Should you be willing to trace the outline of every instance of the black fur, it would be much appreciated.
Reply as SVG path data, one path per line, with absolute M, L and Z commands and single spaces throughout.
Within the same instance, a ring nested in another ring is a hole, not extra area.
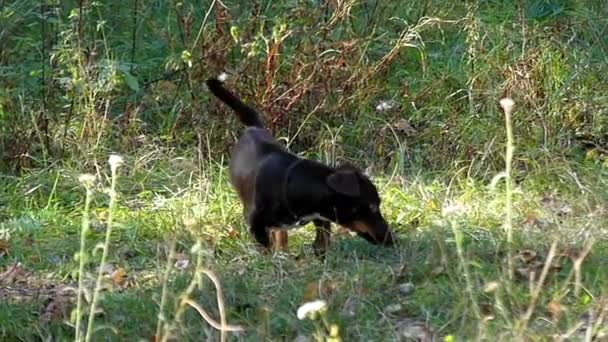
M 263 128 L 263 124 L 255 110 L 241 102 L 236 96 L 223 87 L 222 82 L 216 79 L 208 79 L 207 85 L 211 92 L 217 97 L 233 109 L 243 123 L 247 126 L 251 126 Z
M 292 226 L 300 226 L 313 221 L 317 229 L 316 250 L 322 253 L 327 246 L 329 239 L 329 222 L 337 223 L 354 231 L 369 242 L 376 244 L 393 245 L 393 236 L 379 209 L 381 201 L 376 188 L 370 180 L 355 167 L 347 165 L 336 168 L 311 160 L 303 159 L 289 152 L 273 138 L 269 131 L 264 128 L 258 113 L 252 108 L 245 104 L 223 86 L 218 79 L 209 79 L 207 84 L 212 93 L 234 110 L 239 118 L 247 127 L 234 148 L 230 163 L 230 178 L 244 206 L 244 213 L 248 221 L 252 235 L 264 247 L 270 247 L 269 229 L 286 229 Z

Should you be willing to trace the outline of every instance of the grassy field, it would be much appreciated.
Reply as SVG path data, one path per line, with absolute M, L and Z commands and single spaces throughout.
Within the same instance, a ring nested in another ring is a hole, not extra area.
M 608 39 L 608 13 L 602 1 L 431 1 L 260 1 L 253 4 L 229 1 L 150 2 L 136 0 L 126 3 L 7 1 L 0 5 L 0 262 L 0 341 L 83 340 L 88 331 L 94 340 L 368 341 L 418 340 L 423 341 L 587 341 L 608 339 L 608 95 Z M 292 232 L 289 253 L 262 254 L 248 233 L 236 195 L 226 179 L 228 152 L 242 128 L 228 111 L 211 99 L 201 82 L 223 70 L 230 72 L 229 86 L 263 111 L 270 130 L 296 153 L 335 165 L 347 159 L 368 171 L 380 189 L 384 214 L 399 240 L 395 248 L 378 248 L 335 227 L 329 253 L 323 261 L 312 253 L 313 226 Z M 297 319 L 299 306 L 320 299 L 326 301 L 326 312 L 314 319 Z M 515 99 L 515 108 L 509 125 L 498 101 L 506 96 Z M 221 325 L 238 326 L 243 331 L 220 333 L 205 314 Z M 107 159 L 115 152 L 124 159 L 113 173 Z

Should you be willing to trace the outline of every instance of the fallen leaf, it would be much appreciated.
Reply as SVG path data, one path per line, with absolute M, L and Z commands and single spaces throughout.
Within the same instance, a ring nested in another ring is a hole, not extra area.
M 413 293 L 413 292 L 415 288 L 414 284 L 410 282 L 408 282 L 399 285 L 399 291 L 402 295 L 407 296 Z
M 306 285 L 306 287 L 303 296 L 302 301 L 307 302 L 319 297 L 318 285 L 318 281 L 313 281 Z
M 114 273 L 115 269 L 115 268 L 112 264 L 108 263 L 102 265 L 101 268 L 102 273 L 106 273 L 105 274 L 110 276 Z M 97 272 L 99 272 L 100 268 L 101 267 L 97 267 Z
M 402 305 L 398 303 L 393 303 L 395 304 L 391 304 L 386 307 L 385 310 L 388 313 L 395 313 L 401 311 L 403 307 L 402 306 Z
M 390 100 L 381 100 L 376 106 L 376 111 L 381 112 L 385 112 L 390 110 L 396 107 L 397 105 L 398 104 L 394 101 Z
M 53 321 L 62 321 L 68 318 L 68 314 L 70 311 L 71 301 L 70 297 L 62 295 L 56 295 L 54 298 L 50 299 L 47 303 L 43 308 L 41 314 L 41 320 L 46 323 Z
M 126 279 L 127 279 L 127 274 L 125 270 L 123 268 L 119 267 L 112 273 L 111 278 L 114 285 L 115 286 L 120 287 L 124 287 Z
M 342 314 L 349 317 L 354 317 L 356 313 L 356 310 L 359 304 L 359 299 L 358 301 L 357 297 L 350 295 L 347 299 L 344 304 L 342 308 Z
M 313 281 L 306 285 L 302 300 L 305 302 L 311 301 L 320 298 L 326 298 L 330 296 L 335 290 L 338 286 L 334 282 L 328 281 Z
M 28 256 L 28 261 L 32 262 L 33 263 L 37 263 L 41 261 L 39 260 L 41 260 L 39 255 L 36 254 Z
M 542 206 L 547 210 L 559 216 L 565 216 L 571 214 L 573 210 L 571 206 L 564 201 L 557 198 L 553 195 L 546 195 L 540 201 Z
M 174 267 L 179 270 L 182 271 L 188 268 L 189 264 L 189 260 L 187 259 L 179 259 L 174 263 Z
M 547 304 L 547 310 L 551 316 L 551 318 L 555 321 L 559 320 L 560 315 L 563 310 L 563 308 L 559 301 L 554 299 Z
M 525 263 L 529 263 L 536 258 L 537 254 L 535 251 L 529 249 L 520 250 L 517 256 L 521 261 Z
M 0 284 L 9 285 L 18 282 L 23 282 L 29 277 L 30 273 L 25 271 L 22 267 L 20 263 L 16 264 L 8 267 L 7 270 L 0 274 Z
M 3 256 L 8 255 L 9 249 L 10 246 L 8 241 L 3 239 L 0 239 L 0 257 L 5 257 Z
M 396 327 L 397 336 L 399 337 L 399 340 L 405 340 L 412 339 L 416 341 L 423 342 L 435 342 L 435 335 L 432 329 L 425 323 L 406 318 L 397 322 Z
M 233 239 L 238 238 L 240 236 L 240 232 L 237 230 L 233 228 L 230 228 L 229 233 L 228 231 L 228 236 Z
M 499 286 L 499 283 L 495 281 L 491 281 L 485 285 L 483 291 L 486 293 L 491 293 L 497 290 Z

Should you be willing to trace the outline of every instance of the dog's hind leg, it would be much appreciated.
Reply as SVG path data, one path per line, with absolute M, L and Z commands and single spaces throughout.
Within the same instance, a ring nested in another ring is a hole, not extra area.
M 271 240 L 272 244 L 275 249 L 275 250 L 279 250 L 285 252 L 289 251 L 288 250 L 288 235 L 286 231 L 285 230 L 277 229 L 272 229 L 270 230 Z
M 313 243 L 313 247 L 314 251 L 317 256 L 324 256 L 327 249 L 329 247 L 331 235 L 331 223 L 326 221 L 318 220 L 313 220 L 316 228 L 316 237 Z

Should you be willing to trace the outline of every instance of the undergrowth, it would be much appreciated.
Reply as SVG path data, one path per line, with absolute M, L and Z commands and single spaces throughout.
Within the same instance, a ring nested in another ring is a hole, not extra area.
M 608 214 L 608 127 L 606 67 L 608 15 L 603 1 L 559 0 L 439 2 L 434 0 L 392 1 L 221 1 L 132 2 L 4 1 L 0 7 L 0 337 L 4 340 L 74 339 L 79 340 L 201 340 L 387 340 L 439 338 L 445 340 L 588 340 L 606 338 L 608 316 L 607 234 Z M 224 71 L 230 75 L 228 85 L 261 110 L 269 130 L 296 153 L 336 165 L 348 160 L 366 169 L 381 189 L 382 209 L 400 241 L 395 249 L 376 248 L 336 227 L 326 261 L 313 257 L 311 227 L 292 232 L 289 253 L 260 254 L 246 229 L 240 206 L 226 176 L 227 155 L 241 129 L 230 113 L 210 98 L 202 82 Z M 109 167 L 106 160 L 114 152 L 125 158 L 119 169 Z M 308 301 L 316 311 L 303 316 L 296 312 Z M 515 101 L 512 108 L 501 102 L 504 97 Z

